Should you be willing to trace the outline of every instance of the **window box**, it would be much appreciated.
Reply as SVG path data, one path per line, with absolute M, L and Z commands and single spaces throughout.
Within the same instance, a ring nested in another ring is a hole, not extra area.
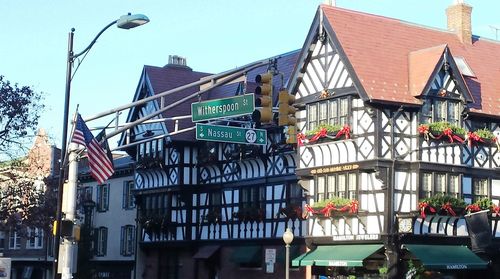
M 278 216 L 283 215 L 285 218 L 294 220 L 298 219 L 301 220 L 305 219 L 303 215 L 302 207 L 300 205 L 294 204 L 288 204 L 286 207 L 282 208 L 279 209 Z
M 336 216 L 355 215 L 358 213 L 359 202 L 357 200 L 353 200 L 342 198 L 334 198 L 330 199 L 317 202 L 313 206 L 307 205 L 305 206 L 307 215 L 305 216 L 328 217 Z
M 447 122 L 433 122 L 435 123 L 423 124 L 419 125 L 418 132 L 423 136 L 425 140 L 429 141 L 430 140 L 445 140 L 451 143 L 455 142 L 462 143 L 465 141 L 465 130 L 462 128 L 451 124 Z
M 469 132 L 467 135 L 468 140 L 470 145 L 474 144 L 479 145 L 491 145 L 496 144 L 500 149 L 500 145 L 496 136 L 489 130 L 485 128 L 484 129 L 480 129 L 475 131 L 476 132 Z
M 431 197 L 421 200 L 418 205 L 419 206 L 420 216 L 425 219 L 427 215 L 432 214 L 444 215 L 453 216 L 458 216 L 463 214 L 466 208 L 466 204 L 464 200 L 455 197 L 439 195 L 436 195 Z
M 265 210 L 261 208 L 251 207 L 243 207 L 237 212 L 233 212 L 233 217 L 238 219 L 239 221 L 244 222 L 252 222 L 254 221 L 259 222 L 264 220 L 265 216 Z
M 338 140 L 343 138 L 348 139 L 350 138 L 350 126 L 348 125 L 341 126 L 339 125 L 322 124 L 313 130 L 303 133 L 298 133 L 297 138 L 299 145 L 319 143 L 321 142 Z

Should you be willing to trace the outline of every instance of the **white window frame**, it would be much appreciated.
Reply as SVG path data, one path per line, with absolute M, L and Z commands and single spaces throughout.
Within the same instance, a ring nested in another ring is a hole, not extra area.
M 9 249 L 12 250 L 17 250 L 21 249 L 21 238 L 17 233 L 15 230 L 10 230 L 9 235 Z
M 101 257 L 106 256 L 107 252 L 107 246 L 108 232 L 108 228 L 106 227 L 99 227 L 97 230 L 97 237 L 96 252 L 96 256 L 100 256 Z
M 43 247 L 44 232 L 42 229 L 38 228 L 28 228 L 28 231 L 26 245 L 26 249 L 42 249 Z
M 135 249 L 135 234 L 136 230 L 134 225 L 127 225 L 121 227 L 121 245 L 120 254 L 123 256 L 129 256 L 134 255 Z
M 122 208 L 127 209 L 131 209 L 135 208 L 135 200 L 132 192 L 135 188 L 135 184 L 133 180 L 129 180 L 124 182 L 123 191 L 123 195 Z
M 105 212 L 109 210 L 109 205 L 110 189 L 109 184 L 105 184 L 101 185 L 97 185 L 97 211 L 100 212 Z

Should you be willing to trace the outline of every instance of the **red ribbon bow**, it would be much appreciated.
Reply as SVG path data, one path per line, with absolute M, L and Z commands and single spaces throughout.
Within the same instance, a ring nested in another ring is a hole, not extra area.
M 470 147 L 471 146 L 473 142 L 482 142 L 484 143 L 483 139 L 477 134 L 474 132 L 468 132 L 468 138 Z
M 453 210 L 450 203 L 449 202 L 443 205 L 442 206 L 441 208 L 447 212 L 449 214 L 453 216 L 456 216 L 456 214 Z
M 313 142 L 318 140 L 319 139 L 327 136 L 327 132 L 326 128 L 321 128 L 309 141 L 309 142 Z
M 472 205 L 468 205 L 466 208 L 466 211 L 472 212 L 476 212 L 481 210 L 481 208 L 476 204 L 470 204 Z
M 436 210 L 426 202 L 420 202 L 419 205 L 421 216 L 424 220 L 426 217 L 425 211 L 428 207 L 431 213 L 436 213 Z
M 304 145 L 304 141 L 306 138 L 305 134 L 301 133 L 298 133 L 297 136 L 298 146 L 302 146 Z
M 335 206 L 331 203 L 328 203 L 321 211 L 322 215 L 323 213 L 325 217 L 330 217 L 331 215 L 331 211 L 334 210 L 335 210 Z
M 425 125 L 420 125 L 418 128 L 418 132 L 421 134 L 427 134 L 429 131 L 429 126 Z
M 350 137 L 350 127 L 348 125 L 344 125 L 341 130 L 338 131 L 335 137 L 337 138 L 341 136 L 341 135 L 345 135 L 345 136 L 348 140 Z
M 449 128 L 444 129 L 443 131 L 443 135 L 447 136 L 449 139 L 450 143 L 453 143 L 455 139 L 458 142 L 463 143 L 463 139 L 458 136 L 454 134 L 453 133 L 452 129 L 448 127 Z

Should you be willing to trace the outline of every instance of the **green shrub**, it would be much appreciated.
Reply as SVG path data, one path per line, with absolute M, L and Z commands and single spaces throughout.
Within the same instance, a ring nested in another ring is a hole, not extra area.
M 342 126 L 338 125 L 326 124 L 320 124 L 319 126 L 312 130 L 305 133 L 306 136 L 311 136 L 316 134 L 323 128 L 327 129 L 327 133 L 333 133 L 337 132 L 342 129 Z

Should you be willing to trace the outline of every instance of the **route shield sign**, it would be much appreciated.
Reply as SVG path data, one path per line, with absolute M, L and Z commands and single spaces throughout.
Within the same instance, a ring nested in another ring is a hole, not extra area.
M 267 145 L 267 131 L 263 129 L 244 128 L 227 126 L 213 125 L 197 123 L 196 126 L 196 139 L 200 140 L 222 142 L 226 142 L 244 144 L 248 144 Z
M 204 101 L 202 102 L 192 103 L 192 121 L 195 122 L 201 121 L 221 118 L 228 117 L 232 117 L 250 114 L 255 110 L 255 98 L 253 93 L 227 98 Z

